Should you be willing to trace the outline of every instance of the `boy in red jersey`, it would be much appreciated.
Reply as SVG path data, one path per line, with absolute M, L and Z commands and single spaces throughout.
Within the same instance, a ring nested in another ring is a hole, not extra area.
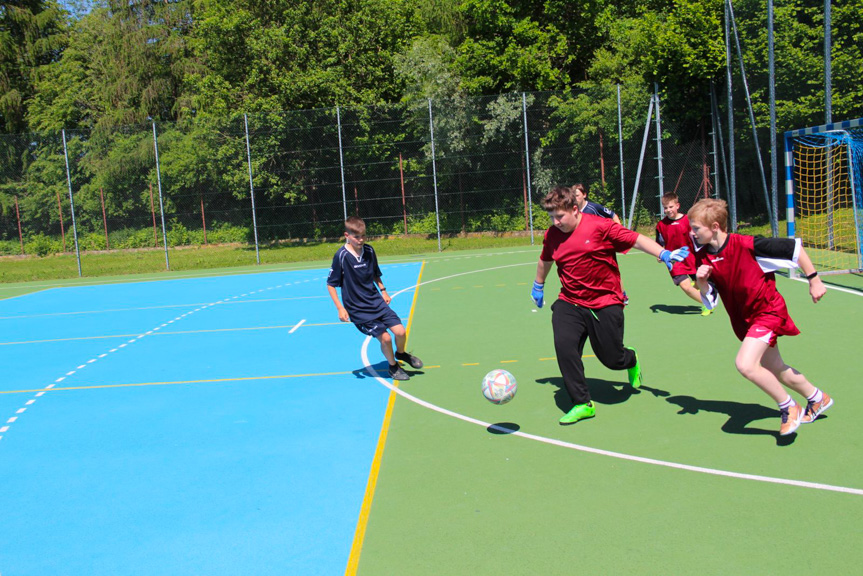
M 682 261 L 674 264 L 669 272 L 675 285 L 679 286 L 685 294 L 702 306 L 702 316 L 709 316 L 713 311 L 702 304 L 700 292 L 695 286 L 694 278 L 696 269 L 695 265 L 694 248 L 691 237 L 690 223 L 686 215 L 679 212 L 680 206 L 678 196 L 673 192 L 668 192 L 662 196 L 661 201 L 665 216 L 656 226 L 656 242 L 667 249 L 672 250 L 686 246 L 690 251 L 690 255 Z
M 627 371 L 630 385 L 635 389 L 641 385 L 641 370 L 635 350 L 623 345 L 624 322 L 621 278 L 615 254 L 635 247 L 662 260 L 669 269 L 688 255 L 688 248 L 671 251 L 665 250 L 651 239 L 628 229 L 610 219 L 583 213 L 579 209 L 573 188 L 556 185 L 543 200 L 543 206 L 554 224 L 546 231 L 531 296 L 539 309 L 544 303 L 544 284 L 553 264 L 557 264 L 561 287 L 560 298 L 551 305 L 555 350 L 564 385 L 574 404 L 571 410 L 558 421 L 565 426 L 596 415 L 585 378 L 582 357 L 584 345 L 589 336 L 593 351 L 601 362 L 610 369 Z
M 721 200 L 705 199 L 696 203 L 689 211 L 690 224 L 696 241 L 702 245 L 696 253 L 696 281 L 705 305 L 714 306 L 716 291 L 722 299 L 735 333 L 742 343 L 736 358 L 736 367 L 743 376 L 754 383 L 777 402 L 781 416 L 780 436 L 792 434 L 801 423 L 810 423 L 833 404 L 833 399 L 810 383 L 805 376 L 783 361 L 777 345 L 778 336 L 800 334 L 788 313 L 785 301 L 776 288 L 774 271 L 781 267 L 799 267 L 808 280 L 811 299 L 816 303 L 824 296 L 826 290 L 799 239 L 785 238 L 756 238 L 727 232 L 727 203 Z M 807 398 L 805 411 L 789 396 L 783 385 Z

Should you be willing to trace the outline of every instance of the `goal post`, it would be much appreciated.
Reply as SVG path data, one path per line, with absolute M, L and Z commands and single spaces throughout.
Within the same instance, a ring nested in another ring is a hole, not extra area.
M 801 239 L 819 273 L 828 274 L 863 271 L 863 118 L 789 131 L 784 134 L 785 146 L 787 235 Z

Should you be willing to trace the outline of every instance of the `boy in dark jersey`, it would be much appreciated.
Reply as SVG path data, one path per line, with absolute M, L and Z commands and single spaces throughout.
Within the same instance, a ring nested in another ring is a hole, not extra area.
M 620 224 L 620 219 L 612 210 L 598 203 L 588 200 L 588 191 L 584 184 L 579 183 L 572 185 L 572 190 L 574 191 L 577 205 L 581 213 L 599 216 L 605 218 L 612 219 L 615 223 Z
M 693 235 L 700 247 L 696 253 L 696 281 L 705 305 L 714 306 L 716 291 L 723 301 L 735 334 L 742 343 L 736 358 L 736 367 L 743 376 L 754 383 L 777 402 L 781 417 L 780 435 L 791 435 L 801 423 L 811 423 L 833 404 L 833 399 L 810 383 L 805 376 L 784 362 L 778 348 L 777 337 L 798 335 L 799 331 L 789 315 L 784 299 L 777 290 L 774 272 L 778 268 L 799 267 L 808 280 L 811 299 L 816 303 L 824 296 L 826 290 L 799 239 L 787 238 L 757 238 L 727 232 L 727 205 L 724 200 L 702 199 L 688 211 Z M 789 396 L 783 385 L 807 398 L 805 411 Z
M 373 248 L 365 242 L 366 225 L 362 219 L 352 216 L 345 221 L 345 232 L 346 244 L 337 251 L 334 257 L 327 281 L 328 291 L 338 311 L 339 319 L 344 322 L 352 321 L 363 334 L 372 336 L 379 340 L 381 349 L 389 364 L 389 374 L 395 380 L 409 380 L 409 376 L 399 364 L 400 359 L 415 369 L 423 368 L 423 362 L 415 356 L 405 351 L 407 336 L 399 316 L 388 306 L 391 300 L 381 280 L 382 274 Z M 392 338 L 388 331 L 395 337 L 396 351 L 392 349 Z M 341 287 L 341 302 L 337 289 Z
M 685 246 L 690 250 L 690 255 L 684 260 L 675 264 L 669 272 L 675 285 L 679 286 L 687 296 L 702 305 L 702 313 L 703 317 L 712 314 L 712 309 L 707 307 L 702 304 L 700 292 L 695 286 L 695 258 L 689 221 L 686 215 L 679 212 L 680 206 L 678 196 L 673 192 L 669 192 L 662 195 L 661 202 L 666 216 L 656 224 L 656 242 L 667 249 L 672 250 Z
M 585 341 L 589 338 L 596 357 L 609 369 L 627 370 L 629 383 L 635 389 L 641 385 L 641 370 L 635 350 L 623 345 L 624 325 L 622 288 L 616 254 L 635 247 L 662 260 L 669 269 L 689 254 L 685 247 L 675 251 L 665 250 L 651 239 L 628 229 L 608 219 L 580 212 L 574 191 L 571 187 L 555 186 L 541 202 L 552 220 L 552 226 L 546 231 L 531 296 L 539 309 L 544 304 L 544 284 L 553 264 L 557 264 L 561 287 L 559 298 L 551 307 L 555 350 L 564 385 L 574 404 L 571 410 L 558 421 L 565 426 L 596 415 L 585 378 L 582 357 Z

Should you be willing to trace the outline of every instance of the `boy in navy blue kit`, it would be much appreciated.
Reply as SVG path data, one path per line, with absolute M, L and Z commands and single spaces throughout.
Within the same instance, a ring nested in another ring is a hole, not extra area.
M 365 242 L 366 225 L 362 219 L 352 216 L 345 221 L 345 232 L 346 244 L 338 250 L 334 256 L 327 282 L 328 291 L 338 311 L 339 319 L 344 322 L 352 321 L 363 334 L 372 336 L 379 340 L 381 349 L 389 364 L 389 374 L 395 380 L 407 380 L 411 378 L 398 363 L 399 359 L 415 369 L 423 368 L 423 362 L 415 356 L 405 351 L 407 335 L 399 317 L 389 306 L 391 299 L 381 280 L 382 275 L 374 249 Z M 395 337 L 396 351 L 393 353 L 392 340 L 389 331 Z M 341 287 L 341 302 L 336 289 Z

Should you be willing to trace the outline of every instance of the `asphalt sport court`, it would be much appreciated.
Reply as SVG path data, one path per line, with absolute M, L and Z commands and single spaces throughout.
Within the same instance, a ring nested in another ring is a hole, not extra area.
M 776 569 L 775 542 L 783 533 L 799 567 L 818 573 L 845 573 L 862 559 L 856 545 L 861 532 L 860 442 L 850 407 L 861 403 L 853 363 L 860 336 L 859 288 L 831 289 L 819 305 L 811 305 L 804 282 L 777 280 L 803 335 L 779 340 L 783 356 L 836 398 L 836 407 L 786 441 L 777 437 L 778 413 L 763 394 L 737 374 L 732 363 L 737 345 L 723 311 L 703 319 L 653 259 L 638 252 L 619 258 L 631 304 L 626 309 L 626 342 L 638 349 L 646 377 L 641 393 L 628 389 L 625 374 L 608 371 L 589 355 L 585 361 L 598 418 L 566 428 L 556 423 L 569 404 L 554 360 L 548 306 L 537 311 L 528 298 L 539 247 L 380 260 L 395 309 L 410 326 L 409 346 L 427 365 L 392 392 L 379 348 L 349 324 L 340 324 L 325 289 L 326 266 L 269 273 L 54 289 L 0 301 L 1 353 L 6 368 L 0 398 L 3 428 L 0 450 L 6 528 L 0 548 L 0 572 L 21 574 L 124 573 L 390 574 L 558 574 L 586 561 L 590 572 L 653 573 L 658 566 L 675 573 L 766 573 Z M 505 368 L 519 378 L 519 391 L 512 403 L 495 407 L 481 397 L 481 377 L 493 368 Z M 489 545 L 489 532 L 506 536 L 505 543 Z M 554 274 L 546 294 L 556 294 Z

